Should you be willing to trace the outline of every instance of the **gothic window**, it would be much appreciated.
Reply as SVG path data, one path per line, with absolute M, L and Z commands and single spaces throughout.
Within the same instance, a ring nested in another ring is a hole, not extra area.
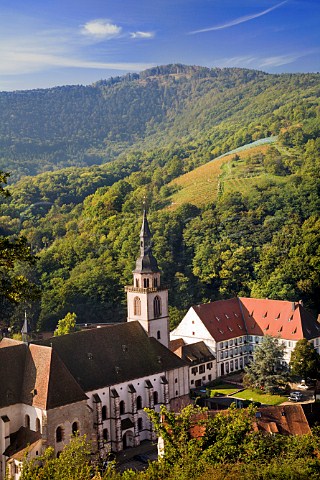
M 106 420 L 107 418 L 107 410 L 106 406 L 103 406 L 102 409 L 102 420 Z
M 40 432 L 41 425 L 40 424 L 40 420 L 38 417 L 36 420 L 36 431 L 39 432 Z
M 161 301 L 160 297 L 156 296 L 154 299 L 154 317 L 160 317 L 161 315 Z
M 159 403 L 158 398 L 158 392 L 156 391 L 154 391 L 153 394 L 154 405 L 158 404 Z
M 57 426 L 56 433 L 56 442 L 61 442 L 63 440 L 64 432 L 62 427 L 60 425 L 58 428 Z
M 125 412 L 125 403 L 122 399 L 122 401 L 120 401 L 120 415 L 124 414 Z
M 155 278 L 153 280 L 153 287 L 156 288 L 158 287 L 158 280 L 159 279 Z
M 135 297 L 134 300 L 134 315 L 138 315 L 137 316 L 141 315 L 141 301 L 139 297 Z
M 108 441 L 108 429 L 106 428 L 104 429 L 103 430 L 103 439 L 106 441 Z
M 29 415 L 25 415 L 25 427 L 30 428 L 30 419 Z
M 136 278 L 135 281 L 135 286 L 138 287 L 139 287 L 139 279 Z
M 142 418 L 138 418 L 138 429 L 140 432 L 143 428 L 143 423 Z
M 142 398 L 143 397 L 139 396 L 137 398 L 137 410 L 141 410 L 142 408 Z
M 78 422 L 73 422 L 72 427 L 72 434 L 75 435 L 79 432 L 80 428 L 79 430 L 79 426 Z
M 160 340 L 161 338 L 161 333 L 158 329 L 157 334 L 157 339 Z
M 144 288 L 149 288 L 149 278 L 144 278 Z

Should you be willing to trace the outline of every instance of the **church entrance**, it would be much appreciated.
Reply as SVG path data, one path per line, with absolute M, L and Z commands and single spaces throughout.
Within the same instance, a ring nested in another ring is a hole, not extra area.
M 122 438 L 123 438 L 123 449 L 130 448 L 134 446 L 134 437 L 132 431 L 128 431 L 126 432 L 125 432 Z

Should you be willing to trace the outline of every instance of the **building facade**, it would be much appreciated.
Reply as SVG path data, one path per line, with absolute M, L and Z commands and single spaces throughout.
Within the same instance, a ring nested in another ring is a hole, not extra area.
M 254 350 L 262 343 L 263 337 L 267 334 L 278 338 L 285 346 L 284 364 L 289 365 L 291 354 L 298 340 L 306 337 L 320 354 L 320 323 L 303 306 L 301 302 L 293 302 L 277 300 L 245 298 L 242 297 L 203 304 L 191 307 L 177 328 L 170 333 L 171 340 L 183 339 L 186 344 L 191 344 L 202 341 L 206 344 L 216 358 L 216 376 L 219 377 L 240 370 L 253 358 Z

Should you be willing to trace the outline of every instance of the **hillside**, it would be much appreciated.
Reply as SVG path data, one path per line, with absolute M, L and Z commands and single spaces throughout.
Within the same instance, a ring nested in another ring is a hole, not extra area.
M 171 65 L 148 70 L 139 74 L 131 74 L 96 83 L 90 86 L 70 86 L 39 90 L 0 93 L 0 168 L 14 172 L 12 179 L 65 167 L 99 165 L 110 161 L 129 148 L 145 151 L 176 144 L 197 146 L 209 143 L 212 147 L 211 158 L 256 139 L 279 133 L 281 127 L 285 127 L 291 118 L 292 106 L 303 116 L 305 111 L 316 107 L 319 103 L 319 74 L 285 75 L 272 75 L 244 69 L 212 69 L 179 65 Z
M 75 312 L 82 323 L 125 320 L 125 303 L 124 286 L 132 282 L 132 271 L 138 251 L 142 204 L 146 198 L 154 241 L 154 251 L 163 273 L 163 281 L 169 288 L 171 327 L 175 324 L 189 306 L 195 303 L 240 295 L 304 301 L 305 305 L 317 312 L 320 307 L 320 272 L 318 259 L 320 255 L 320 167 L 320 116 L 317 75 L 274 76 L 242 70 L 213 71 L 205 69 L 179 67 L 181 71 L 169 74 L 166 69 L 100 83 L 89 88 L 125 90 L 128 83 L 146 89 L 151 81 L 161 88 L 171 82 L 178 94 L 169 120 L 142 141 L 105 164 L 81 167 L 75 166 L 23 178 L 10 187 L 13 195 L 0 204 L 0 234 L 12 238 L 24 234 L 38 258 L 36 270 L 17 264 L 16 273 L 24 275 L 39 285 L 42 291 L 41 303 L 26 302 L 17 306 L 2 302 L 0 321 L 19 329 L 26 308 L 34 326 L 43 329 L 51 328 L 68 312 Z M 57 168 L 46 153 L 46 164 L 27 156 L 24 164 L 18 155 L 14 161 L 23 170 L 29 162 L 33 169 Z M 208 101 L 217 78 L 222 83 L 218 94 Z M 264 88 L 254 96 L 253 83 L 264 81 Z M 233 149 L 258 138 L 262 140 L 249 148 Z M 33 124 L 34 136 L 39 140 L 43 134 L 39 125 Z M 230 96 L 234 89 L 248 92 L 241 98 Z M 198 88 L 196 95 L 178 96 L 183 92 L 189 91 Z M 262 144 L 272 134 L 278 134 L 271 144 Z M 79 116 L 84 126 L 87 120 L 80 108 Z M 70 127 L 70 142 L 77 120 Z M 56 132 L 49 138 L 54 146 Z M 145 128 L 142 115 L 141 132 Z

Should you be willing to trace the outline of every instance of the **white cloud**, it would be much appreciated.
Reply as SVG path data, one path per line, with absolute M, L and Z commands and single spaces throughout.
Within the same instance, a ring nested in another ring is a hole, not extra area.
M 295 54 L 289 54 L 285 55 L 281 55 L 269 57 L 265 58 L 260 62 L 259 67 L 275 67 L 284 65 L 292 63 L 300 58 L 305 55 Z
M 138 32 L 133 32 L 130 34 L 131 38 L 138 39 L 149 39 L 154 38 L 155 35 L 154 32 L 148 32 L 136 31 Z
M 258 13 L 250 15 L 243 16 L 225 23 L 221 25 L 214 26 L 189 32 L 189 34 L 196 34 L 225 29 L 249 21 L 267 14 L 272 11 L 278 8 L 284 4 L 288 2 L 288 0 L 286 0 L 270 8 Z
M 119 26 L 110 22 L 109 20 L 105 19 L 98 19 L 87 22 L 83 26 L 81 32 L 83 34 L 92 37 L 96 39 L 107 39 L 115 37 L 120 35 L 122 28 Z

